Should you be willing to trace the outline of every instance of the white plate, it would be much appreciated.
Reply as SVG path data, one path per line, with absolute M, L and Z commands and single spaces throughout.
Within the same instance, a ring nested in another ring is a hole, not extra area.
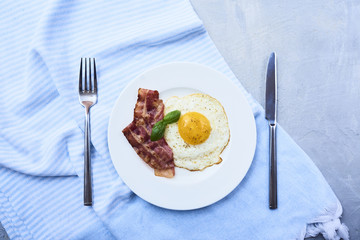
M 108 130 L 108 145 L 113 163 L 118 173 L 122 179 L 133 192 L 143 199 L 160 207 L 177 210 L 187 210 L 200 208 L 213 204 L 227 195 L 241 182 L 251 165 L 256 145 L 256 128 L 252 111 L 240 89 L 223 74 L 206 66 L 192 63 L 169 63 L 149 70 L 137 77 L 123 90 L 116 102 L 110 118 Z M 225 110 L 228 117 L 231 137 L 228 145 L 221 155 L 223 162 L 201 171 L 192 172 L 185 169 L 175 167 L 175 177 L 171 179 L 154 176 L 154 171 L 136 154 L 121 131 L 133 120 L 133 112 L 137 99 L 138 88 L 145 88 L 159 91 L 161 99 L 165 100 L 171 96 L 181 96 L 197 92 L 205 93 L 219 100 Z

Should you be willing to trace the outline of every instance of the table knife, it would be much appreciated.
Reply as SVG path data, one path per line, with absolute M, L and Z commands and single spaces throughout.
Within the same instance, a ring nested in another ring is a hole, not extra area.
M 265 116 L 268 121 L 269 125 L 269 146 L 270 144 L 269 168 L 270 172 L 269 177 L 269 209 L 277 209 L 277 163 L 276 140 L 276 130 L 277 96 L 277 78 L 276 59 L 276 55 L 273 51 L 270 56 L 267 68 L 266 83 L 266 91 L 265 102 L 266 100 L 265 109 Z

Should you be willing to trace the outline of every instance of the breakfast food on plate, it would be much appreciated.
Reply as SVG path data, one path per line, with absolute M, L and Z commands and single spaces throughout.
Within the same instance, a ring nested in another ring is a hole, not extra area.
M 172 150 L 174 158 L 175 166 L 187 169 L 193 171 L 206 169 L 205 168 L 221 162 L 220 155 L 227 145 L 230 138 L 230 132 L 227 117 L 224 109 L 220 102 L 214 98 L 206 94 L 197 93 L 181 97 L 170 97 L 165 103 L 165 114 L 178 109 L 182 113 L 178 123 L 167 125 L 164 136 L 166 141 Z
M 164 138 L 162 138 L 156 141 L 151 141 L 150 137 L 153 125 L 164 118 L 164 106 L 163 102 L 159 97 L 158 91 L 149 90 L 140 88 L 138 91 L 138 97 L 134 111 L 134 119 L 128 126 L 124 128 L 122 132 L 130 144 L 136 152 L 149 166 L 153 168 L 156 176 L 160 176 L 170 178 L 175 175 L 174 164 L 173 151 L 168 145 Z
M 222 160 L 220 155 L 227 145 L 230 138 L 230 132 L 227 117 L 224 109 L 218 100 L 206 94 L 197 93 L 181 97 L 172 97 L 167 100 L 165 106 L 163 102 L 159 97 L 159 91 L 140 88 L 138 91 L 138 97 L 134 111 L 134 119 L 122 132 L 138 155 L 153 169 L 156 176 L 171 178 L 175 175 L 175 166 L 187 169 L 193 171 L 202 170 L 215 164 L 219 164 Z

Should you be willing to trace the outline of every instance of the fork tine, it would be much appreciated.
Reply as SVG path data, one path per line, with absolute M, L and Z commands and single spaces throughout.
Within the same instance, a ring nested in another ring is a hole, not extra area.
M 90 90 L 88 89 L 88 85 L 87 70 L 87 58 L 85 58 L 85 83 L 84 81 L 85 87 L 85 91 L 86 91 Z
M 92 82 L 91 67 L 91 58 L 89 58 L 89 91 L 92 92 L 93 91 L 92 88 Z
M 97 80 L 96 67 L 95 58 L 93 58 L 93 63 L 94 77 L 94 91 L 96 94 L 97 90 Z
M 82 57 L 81 59 L 80 66 L 79 81 L 79 92 L 83 91 L 82 84 Z

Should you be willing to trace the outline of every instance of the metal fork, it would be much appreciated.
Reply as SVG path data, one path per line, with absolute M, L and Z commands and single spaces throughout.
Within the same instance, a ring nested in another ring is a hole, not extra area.
M 90 142 L 90 117 L 89 115 L 91 107 L 96 104 L 97 100 L 97 78 L 96 69 L 95 58 L 81 58 L 80 66 L 79 81 L 79 100 L 81 104 L 85 109 L 85 128 L 84 151 L 84 206 L 92 206 L 92 192 L 91 169 Z M 91 66 L 93 61 L 93 67 Z M 91 73 L 93 68 L 93 74 Z

